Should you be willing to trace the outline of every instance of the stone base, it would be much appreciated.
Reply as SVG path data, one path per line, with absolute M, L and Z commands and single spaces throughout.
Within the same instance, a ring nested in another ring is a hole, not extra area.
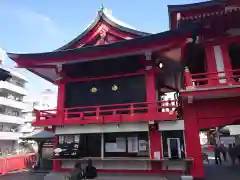
M 99 173 L 97 178 L 94 179 L 97 180 L 132 180 L 167 180 L 167 178 L 161 175 L 145 174 L 137 173 L 139 174 L 125 173 Z M 48 174 L 44 177 L 44 180 L 66 180 L 66 177 L 70 174 L 66 173 L 58 173 L 52 172 Z
M 183 175 L 182 177 L 181 175 L 181 180 L 194 180 L 192 176 L 188 175 Z
M 60 173 L 50 172 L 52 173 L 48 173 L 48 174 L 44 176 L 44 180 L 66 180 L 66 175 L 67 177 L 68 173 Z

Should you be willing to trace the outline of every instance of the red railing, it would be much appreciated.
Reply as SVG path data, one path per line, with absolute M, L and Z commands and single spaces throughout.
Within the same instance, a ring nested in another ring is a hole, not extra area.
M 190 72 L 185 72 L 185 79 L 186 87 L 198 88 L 211 87 L 217 86 L 234 85 L 239 85 L 240 83 L 240 69 L 236 69 L 238 70 L 228 70 L 216 72 L 206 73 L 190 74 Z
M 44 110 L 36 110 L 35 108 L 34 112 L 37 120 L 44 120 L 52 118 L 56 118 L 57 112 L 57 110 L 56 109 Z
M 65 108 L 63 112 L 58 111 L 56 114 L 56 110 L 44 110 L 36 111 L 36 121 L 44 121 L 54 119 L 60 124 L 66 124 L 71 120 L 75 119 L 76 120 L 94 120 L 96 121 L 105 118 L 110 117 L 115 118 L 113 116 L 117 117 L 121 116 L 123 117 L 128 116 L 136 118 L 142 118 L 138 115 L 142 115 L 151 114 L 156 116 L 157 120 L 162 118 L 164 120 L 168 120 L 168 114 L 171 118 L 176 117 L 176 110 L 178 106 L 177 100 L 167 100 L 169 101 L 147 102 L 120 104 L 105 105 L 97 106 L 78 107 L 70 108 Z M 62 119 L 60 123 L 58 119 Z M 148 120 L 154 120 L 153 118 Z M 163 115 L 163 117 L 160 116 Z
M 75 115 L 79 117 L 79 118 L 83 118 L 89 116 L 97 116 L 95 117 L 110 115 L 124 114 L 128 114 L 132 115 L 140 113 L 157 112 L 168 112 L 173 113 L 177 106 L 177 102 L 175 100 L 171 100 L 172 101 L 147 102 L 140 103 L 120 104 L 108 105 L 96 106 L 82 107 L 66 108 L 64 114 L 66 119 L 70 118 L 73 114 L 74 117 Z

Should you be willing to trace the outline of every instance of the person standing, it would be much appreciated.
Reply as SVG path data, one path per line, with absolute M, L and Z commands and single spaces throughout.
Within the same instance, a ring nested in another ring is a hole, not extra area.
M 85 170 L 84 176 L 86 180 L 91 179 L 93 179 L 97 177 L 97 172 L 96 168 L 92 165 L 92 161 L 93 160 L 89 159 L 86 167 Z
M 76 163 L 74 168 L 70 175 L 70 176 L 69 180 L 83 180 L 84 178 L 84 172 L 81 166 L 81 163 L 77 162 L 79 163 Z
M 233 146 L 232 144 L 229 144 L 228 153 L 230 158 L 232 162 L 232 165 L 235 165 L 235 158 Z
M 215 164 L 220 164 L 221 165 L 222 164 L 221 155 L 220 148 L 217 146 L 216 145 L 214 150 L 215 158 Z
M 225 146 L 223 145 L 225 144 L 220 144 L 220 150 L 222 154 L 224 162 L 225 161 L 227 160 L 226 156 L 227 154 L 227 150 Z

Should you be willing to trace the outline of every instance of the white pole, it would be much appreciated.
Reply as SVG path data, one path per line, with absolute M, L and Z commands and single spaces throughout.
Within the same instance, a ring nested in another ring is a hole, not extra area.
M 101 159 L 105 158 L 104 157 L 104 133 L 102 133 L 101 136 Z

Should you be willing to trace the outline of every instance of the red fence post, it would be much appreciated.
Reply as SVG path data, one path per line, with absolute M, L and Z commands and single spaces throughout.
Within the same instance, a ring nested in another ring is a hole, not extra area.
M 194 86 L 193 85 L 191 74 L 187 66 L 186 65 L 184 72 L 186 87 L 187 88 Z
M 4 161 L 2 171 L 2 175 L 8 174 L 8 165 L 7 167 L 8 161 L 7 163 L 8 159 L 6 158 L 4 158 Z
M 130 104 L 130 114 L 133 115 L 134 115 L 134 105 L 132 104 Z
M 40 121 L 40 112 L 38 110 L 34 109 L 33 111 L 36 117 L 36 122 Z

